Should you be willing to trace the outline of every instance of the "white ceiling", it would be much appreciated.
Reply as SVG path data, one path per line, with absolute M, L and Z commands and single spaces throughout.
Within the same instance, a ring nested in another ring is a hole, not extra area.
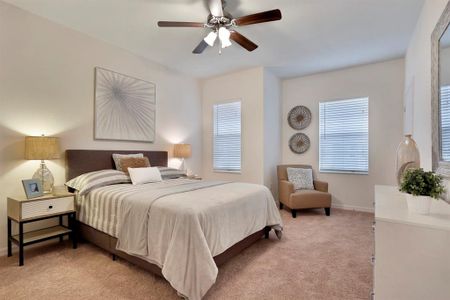
M 217 48 L 208 48 L 201 56 L 190 53 L 207 33 L 207 29 L 195 28 L 158 28 L 156 24 L 158 20 L 182 21 L 205 21 L 208 13 L 203 0 L 3 0 L 12 4 L 61 24 L 121 47 L 183 73 L 199 77 L 204 77 L 255 66 L 267 66 L 279 77 L 293 77 L 395 58 L 402 57 L 405 53 L 419 15 L 424 0 L 227 0 L 227 10 L 235 17 L 277 8 L 282 11 L 283 17 L 281 21 L 241 27 L 237 30 L 260 46 L 251 54 L 237 45 L 225 49 L 220 56 Z

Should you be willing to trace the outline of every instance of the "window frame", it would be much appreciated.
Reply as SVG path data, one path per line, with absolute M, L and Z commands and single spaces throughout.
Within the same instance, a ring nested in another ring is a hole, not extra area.
M 319 143 L 318 151 L 318 155 L 319 163 L 318 161 L 319 169 L 319 173 L 334 174 L 360 175 L 370 175 L 370 96 L 356 96 L 356 97 L 352 97 L 335 99 L 319 101 L 319 111 L 318 115 L 319 115 L 318 137 Z M 321 144 L 320 125 L 321 121 L 320 114 L 320 108 L 321 104 L 325 103 L 334 102 L 346 101 L 355 100 L 359 100 L 362 99 L 367 99 L 367 151 L 368 149 L 367 156 L 367 171 L 361 171 L 339 170 L 322 170 L 321 167 Z
M 213 103 L 212 108 L 212 169 L 214 173 L 225 173 L 238 174 L 242 174 L 242 163 L 243 159 L 242 155 L 243 151 L 243 147 L 242 130 L 243 126 L 242 122 L 243 118 L 242 109 L 242 103 L 243 103 L 241 99 L 230 99 L 222 101 Z M 240 166 L 239 170 L 235 170 L 219 169 L 215 168 L 215 128 L 216 124 L 215 119 L 215 107 L 220 105 L 231 104 L 233 103 L 240 103 L 240 153 L 239 151 Z

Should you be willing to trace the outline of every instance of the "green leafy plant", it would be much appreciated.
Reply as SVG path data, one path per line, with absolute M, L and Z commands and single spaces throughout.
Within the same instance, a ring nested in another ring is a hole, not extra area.
M 401 183 L 400 187 L 400 191 L 417 196 L 429 196 L 436 199 L 439 199 L 439 196 L 445 191 L 444 186 L 442 182 L 442 178 L 438 175 L 430 171 L 426 172 L 422 168 L 418 169 L 408 169 L 404 174 Z

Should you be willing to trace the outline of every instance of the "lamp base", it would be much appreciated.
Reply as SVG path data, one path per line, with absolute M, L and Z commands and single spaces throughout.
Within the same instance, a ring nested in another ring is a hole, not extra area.
M 45 164 L 43 160 L 40 166 L 41 167 L 37 169 L 32 178 L 40 181 L 42 185 L 43 191 L 45 193 L 51 193 L 54 185 L 54 178 L 52 174 Z
M 186 171 L 186 167 L 185 160 L 183 157 L 182 159 L 178 169 L 181 171 L 187 172 Z

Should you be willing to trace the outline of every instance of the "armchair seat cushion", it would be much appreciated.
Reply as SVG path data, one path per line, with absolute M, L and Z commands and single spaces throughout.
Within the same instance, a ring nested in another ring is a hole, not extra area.
M 289 203 L 285 203 L 288 207 L 292 209 L 313 208 L 331 207 L 331 202 L 332 198 L 330 193 L 313 190 L 299 190 L 289 195 Z

